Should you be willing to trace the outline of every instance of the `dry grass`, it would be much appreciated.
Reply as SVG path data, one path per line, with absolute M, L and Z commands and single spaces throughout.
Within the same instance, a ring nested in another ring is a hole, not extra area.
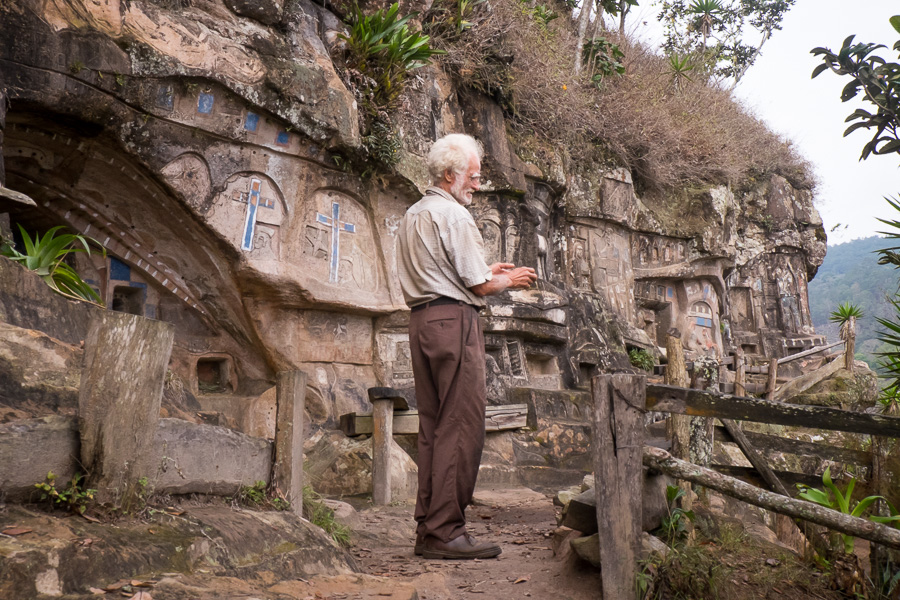
M 577 157 L 596 156 L 596 149 L 631 169 L 639 190 L 644 193 L 664 192 L 683 185 L 735 183 L 769 173 L 780 173 L 798 187 L 811 187 L 810 169 L 791 147 L 745 110 L 727 92 L 696 76 L 676 90 L 667 60 L 643 46 L 608 31 L 603 35 L 624 49 L 626 74 L 605 79 L 599 91 L 585 74 L 577 78 L 572 71 L 576 42 L 574 25 L 558 2 L 545 2 L 562 15 L 545 26 L 535 20 L 522 0 L 491 0 L 489 11 L 483 3 L 468 18 L 474 25 L 460 35 L 454 28 L 442 27 L 435 13 L 424 15 L 425 26 L 437 46 L 449 52 L 440 59 L 461 85 L 483 91 L 501 103 L 518 133 L 537 136 Z M 455 0 L 437 0 L 436 6 L 455 4 Z

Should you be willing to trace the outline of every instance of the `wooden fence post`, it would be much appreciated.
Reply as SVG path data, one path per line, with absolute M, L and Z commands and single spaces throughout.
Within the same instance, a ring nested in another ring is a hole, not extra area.
M 735 351 L 734 361 L 735 373 L 735 383 L 734 394 L 737 396 L 746 396 L 745 380 L 746 378 L 744 356 L 742 348 L 738 346 Z
M 676 328 L 672 328 L 667 333 L 666 346 L 667 362 L 668 362 L 665 374 L 665 384 L 680 387 L 688 387 L 688 380 L 680 331 Z M 685 460 L 689 459 L 690 430 L 690 417 L 677 414 L 670 414 L 667 423 L 667 437 L 672 443 L 672 456 Z M 685 510 L 692 510 L 692 501 L 691 486 L 689 482 L 681 480 L 678 485 L 686 492 L 681 501 L 681 508 Z
M 778 363 L 778 359 L 774 358 L 770 360 L 768 367 L 768 377 L 766 389 L 766 400 L 774 400 L 777 381 Z
M 291 511 L 302 517 L 303 501 L 303 422 L 307 381 L 306 373 L 299 370 L 278 372 L 276 383 L 276 407 L 275 458 L 273 469 L 273 476 L 275 488 L 285 495 L 291 506 Z
M 646 378 L 642 376 L 615 374 L 592 377 L 592 417 L 593 435 L 592 446 L 598 528 L 603 533 L 599 536 L 602 586 L 602 595 L 605 600 L 632 600 L 635 595 L 638 557 L 641 533 L 642 497 L 642 456 Z
M 884 497 L 888 491 L 887 478 L 885 471 L 885 459 L 892 442 L 889 439 L 879 436 L 872 436 L 871 452 L 872 456 L 872 491 L 877 495 Z M 886 548 L 882 545 L 871 541 L 870 550 L 870 564 L 872 576 L 872 580 L 878 584 L 883 581 L 883 573 L 888 567 L 889 558 Z M 874 504 L 872 514 L 884 516 L 890 516 L 884 500 L 878 500 Z
M 84 364 L 78 400 L 78 415 L 81 444 L 81 462 L 88 474 L 86 487 L 97 489 L 97 501 L 115 505 L 127 512 L 141 501 L 140 495 L 146 492 L 141 478 L 155 479 L 158 466 L 153 464 L 153 443 L 157 430 L 161 401 L 167 368 L 174 339 L 174 326 L 168 323 L 120 312 L 106 311 L 96 315 L 91 321 L 85 341 Z
M 390 398 L 372 399 L 373 410 L 373 504 L 378 505 L 388 505 L 391 501 L 391 482 L 390 477 L 391 465 L 390 461 L 393 430 L 393 422 L 394 400 Z

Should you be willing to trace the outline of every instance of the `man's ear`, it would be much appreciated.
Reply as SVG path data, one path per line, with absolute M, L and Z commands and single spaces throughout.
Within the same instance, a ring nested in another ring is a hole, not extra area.
M 452 184 L 454 181 L 454 173 L 452 169 L 447 169 L 444 173 L 444 181 L 445 181 Z

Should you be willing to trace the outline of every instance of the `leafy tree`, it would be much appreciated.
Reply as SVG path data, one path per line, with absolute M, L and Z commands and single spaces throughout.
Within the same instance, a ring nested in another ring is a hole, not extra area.
M 849 76 L 852 80 L 842 89 L 841 97 L 845 103 L 863 93 L 862 99 L 874 107 L 875 113 L 858 108 L 845 121 L 853 123 L 844 131 L 844 137 L 859 129 L 874 130 L 871 140 L 863 146 L 860 161 L 872 155 L 900 154 L 900 138 L 897 133 L 900 122 L 900 64 L 887 61 L 875 52 L 887 46 L 871 43 L 854 43 L 855 36 L 851 35 L 845 39 L 840 50 L 835 52 L 823 47 L 812 49 L 811 54 L 821 57 L 823 64 L 817 65 L 812 74 L 813 79 L 828 69 L 840 76 Z M 875 318 L 882 328 L 879 338 L 883 345 L 879 352 L 881 372 L 888 380 L 879 398 L 885 412 L 900 413 L 900 294 L 896 293 L 890 300 L 894 313 L 888 318 Z M 900 245 L 877 250 L 880 264 L 900 268 Z M 882 232 L 891 240 L 900 239 L 900 220 L 878 219 L 895 230 L 891 232 Z M 900 34 L 900 15 L 891 17 L 890 21 L 895 30 Z M 885 198 L 891 207 L 900 212 L 900 201 Z M 893 45 L 893 51 L 900 52 L 900 40 Z
M 862 109 L 855 110 L 845 121 L 853 123 L 844 131 L 844 137 L 859 129 L 874 130 L 873 138 L 862 148 L 861 161 L 873 154 L 878 155 L 900 153 L 900 140 L 897 129 L 900 122 L 900 64 L 887 61 L 874 52 L 887 46 L 871 43 L 854 43 L 855 36 L 851 35 L 845 39 L 840 50 L 836 53 L 825 47 L 814 48 L 811 53 L 822 58 L 823 64 L 818 65 L 812 73 L 813 79 L 828 69 L 841 76 L 850 75 L 851 81 L 842 89 L 841 98 L 845 103 L 863 93 L 863 99 L 875 108 L 875 113 Z M 900 16 L 894 16 L 889 21 L 900 34 Z M 893 45 L 893 50 L 900 52 L 900 40 Z
M 665 24 L 665 36 L 664 48 L 669 54 L 684 55 L 692 54 L 702 58 L 714 76 L 732 80 L 732 88 L 737 84 L 756 59 L 774 31 L 781 29 L 782 19 L 797 0 L 662 0 L 659 20 Z M 754 34 L 759 36 L 758 43 L 747 43 L 747 37 Z

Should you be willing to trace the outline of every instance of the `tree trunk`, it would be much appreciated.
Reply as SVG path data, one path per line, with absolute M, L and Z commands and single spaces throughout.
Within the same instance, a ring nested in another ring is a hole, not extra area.
M 82 466 L 88 471 L 87 486 L 96 489 L 98 502 L 117 506 L 127 512 L 140 503 L 145 487 L 156 478 L 157 465 L 153 464 L 153 443 L 158 424 L 162 392 L 174 337 L 174 328 L 171 324 L 120 312 L 106 311 L 93 317 L 85 342 L 84 364 L 78 406 Z
M 687 387 L 688 381 L 680 330 L 673 328 L 667 332 L 666 346 L 667 364 L 665 375 L 665 383 L 672 386 Z M 672 443 L 672 452 L 674 456 L 685 460 L 689 458 L 690 432 L 690 417 L 678 414 L 670 414 L 667 423 L 667 437 Z M 692 496 L 689 483 L 685 481 L 678 481 L 679 486 L 686 492 L 682 499 L 681 508 L 685 510 L 692 510 Z
M 593 5 L 593 0 L 582 0 L 582 7 L 579 19 L 575 60 L 575 75 L 581 74 L 582 69 L 582 59 L 583 47 Z

